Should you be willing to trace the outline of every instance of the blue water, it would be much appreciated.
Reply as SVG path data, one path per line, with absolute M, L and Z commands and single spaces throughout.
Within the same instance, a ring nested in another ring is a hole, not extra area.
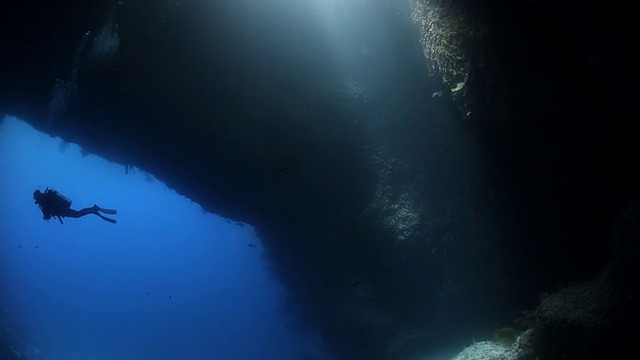
M 270 274 L 265 252 L 252 227 L 205 212 L 198 204 L 181 196 L 144 171 L 111 162 L 83 151 L 80 147 L 39 132 L 18 119 L 6 117 L 0 126 L 0 307 L 4 314 L 0 320 L 15 337 L 13 346 L 16 351 L 33 359 L 67 360 L 82 359 L 330 359 L 320 337 L 303 326 L 296 306 L 288 299 L 286 289 Z M 66 218 L 63 225 L 54 219 L 45 222 L 32 197 L 33 190 L 54 188 L 73 200 L 72 209 L 97 205 L 118 210 L 115 226 L 91 214 L 78 219 Z

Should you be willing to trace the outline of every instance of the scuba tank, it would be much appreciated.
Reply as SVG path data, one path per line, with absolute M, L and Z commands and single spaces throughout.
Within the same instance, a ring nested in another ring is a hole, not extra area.
M 48 189 L 48 187 L 45 191 L 45 193 L 55 195 L 51 197 L 56 206 L 56 208 L 61 209 L 65 209 L 70 208 L 72 201 L 64 195 L 53 189 Z

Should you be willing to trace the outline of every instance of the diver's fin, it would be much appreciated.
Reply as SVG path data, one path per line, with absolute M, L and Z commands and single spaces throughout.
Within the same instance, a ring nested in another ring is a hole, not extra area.
M 111 209 L 107 209 L 99 207 L 97 207 L 97 210 L 106 214 L 117 214 L 117 210 Z
M 102 219 L 111 223 L 115 224 L 116 222 L 116 220 L 106 217 L 98 213 L 94 213 Z

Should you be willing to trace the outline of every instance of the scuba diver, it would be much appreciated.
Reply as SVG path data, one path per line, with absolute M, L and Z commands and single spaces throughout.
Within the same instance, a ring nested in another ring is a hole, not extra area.
M 95 214 L 104 220 L 115 224 L 116 220 L 104 216 L 100 213 L 111 214 L 116 214 L 117 210 L 105 209 L 95 205 L 92 207 L 84 208 L 80 210 L 74 210 L 70 208 L 72 201 L 55 190 L 47 188 L 43 194 L 40 190 L 34 191 L 33 196 L 35 202 L 40 208 L 43 214 L 43 219 L 48 220 L 52 217 L 56 218 L 63 224 L 62 218 L 67 217 L 78 218 L 88 214 Z

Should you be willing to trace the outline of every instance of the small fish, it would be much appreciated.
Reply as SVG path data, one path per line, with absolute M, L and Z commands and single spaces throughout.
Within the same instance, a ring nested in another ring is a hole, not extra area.
M 38 248 L 40 246 L 38 245 L 37 245 L 33 248 Z
M 236 222 L 236 225 L 244 227 L 246 225 L 244 223 L 240 222 Z
M 254 243 L 251 243 L 247 244 L 247 246 L 253 248 L 257 248 L 257 245 L 253 244 Z

